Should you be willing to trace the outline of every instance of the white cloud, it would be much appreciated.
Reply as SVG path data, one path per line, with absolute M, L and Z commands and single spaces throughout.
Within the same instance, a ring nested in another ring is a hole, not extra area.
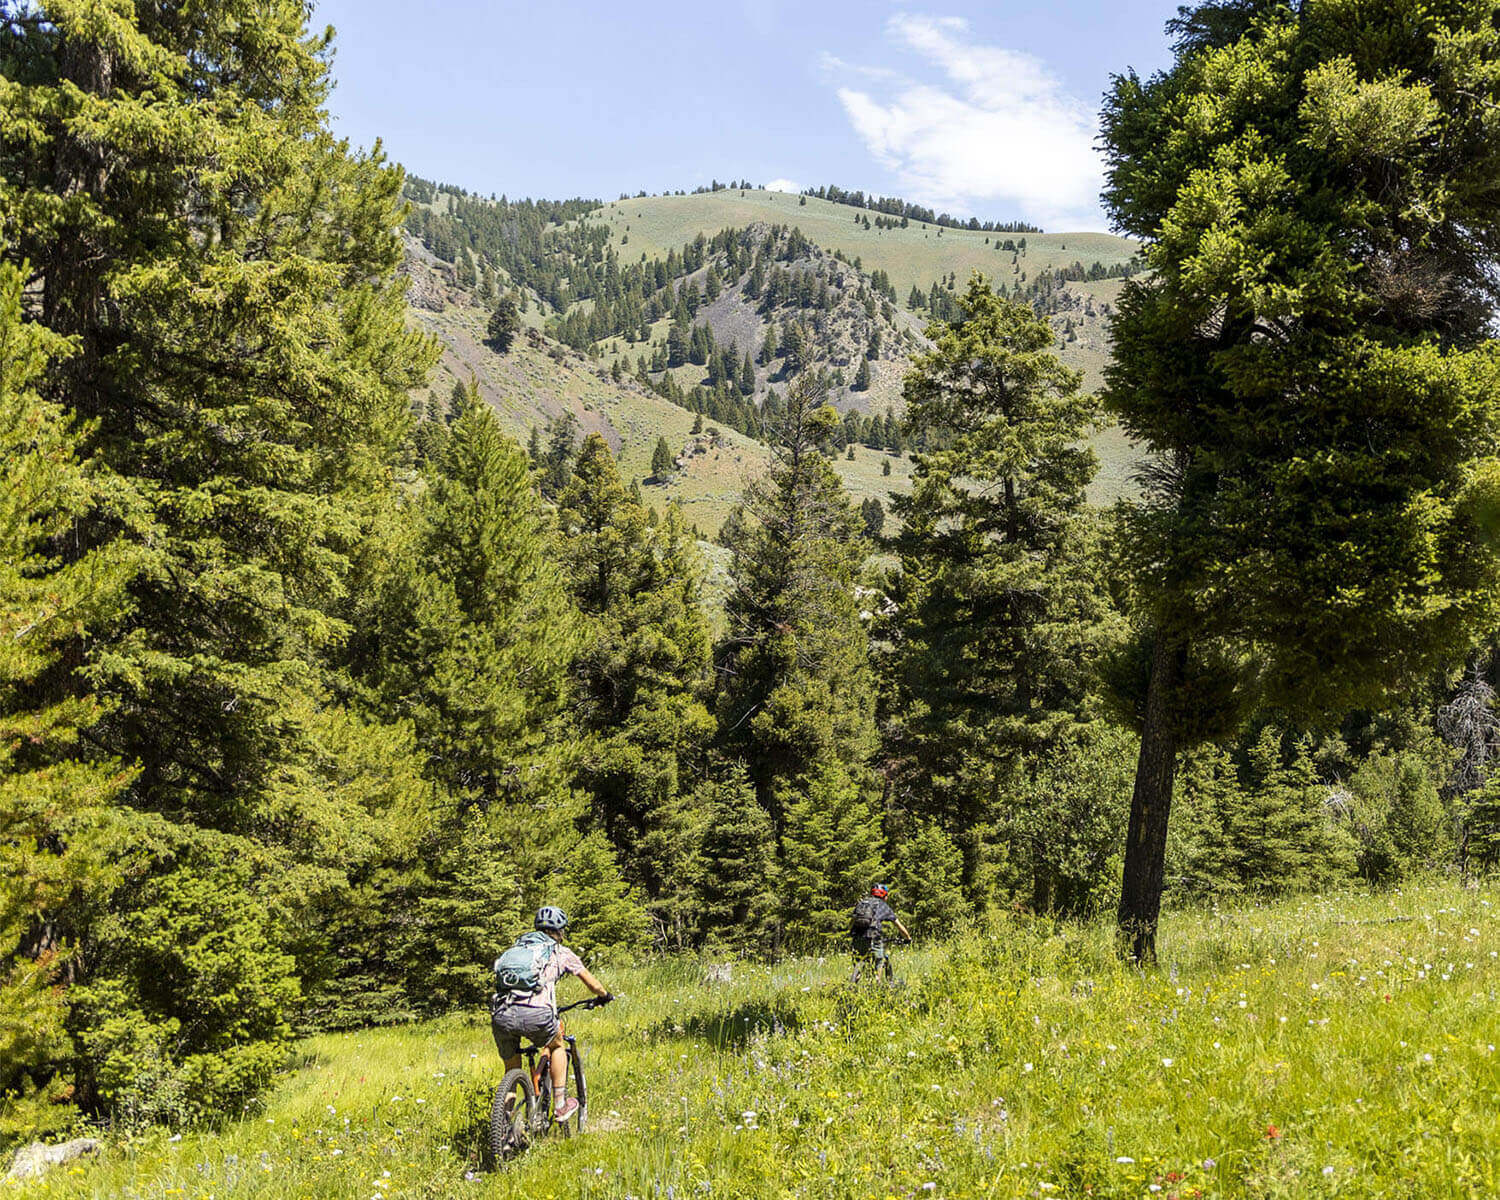
M 801 185 L 791 180 L 783 178 L 779 178 L 767 182 L 764 186 L 766 190 L 771 191 L 796 194 L 802 190 Z
M 877 69 L 853 67 L 826 53 L 821 60 L 826 72 L 840 82 L 836 92 L 854 129 L 877 161 L 896 174 L 906 197 L 934 207 L 1004 218 L 1015 215 L 1054 228 L 1103 227 L 1098 202 L 1103 170 L 1094 145 L 1098 123 L 1093 109 L 1070 95 L 1039 58 L 1003 47 L 973 44 L 967 22 L 958 18 L 901 14 L 887 22 L 887 37 L 903 50 L 919 55 L 941 73 L 942 82 L 922 82 Z

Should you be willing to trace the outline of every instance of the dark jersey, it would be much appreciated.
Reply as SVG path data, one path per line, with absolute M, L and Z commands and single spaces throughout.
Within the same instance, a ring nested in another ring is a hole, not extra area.
M 883 923 L 896 920 L 896 913 L 885 901 L 876 897 L 864 897 L 855 906 L 851 918 L 851 935 L 857 939 L 876 941 L 883 939 Z

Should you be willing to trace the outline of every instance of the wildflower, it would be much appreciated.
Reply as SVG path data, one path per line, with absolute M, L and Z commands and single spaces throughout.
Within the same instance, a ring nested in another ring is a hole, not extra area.
M 1322 1174 L 1326 1177 L 1332 1177 L 1335 1173 L 1335 1169 L 1333 1166 L 1329 1165 L 1322 1168 Z
M 1173 1067 L 1174 1059 L 1165 1056 L 1161 1061 L 1164 1068 L 1168 1068 Z
M 1034 1069 L 1033 1063 L 1030 1062 L 1026 1062 L 1023 1067 L 1023 1072 L 1029 1073 L 1033 1071 Z
M 1279 1140 L 1281 1136 L 1281 1132 L 1275 1123 L 1267 1124 L 1265 1135 L 1267 1139 L 1272 1141 Z
M 1206 1172 L 1210 1172 L 1216 1169 L 1217 1163 L 1215 1159 L 1211 1158 L 1206 1158 L 1202 1164 L 1203 1168 Z
M 1118 1156 L 1115 1160 L 1116 1163 L 1122 1165 L 1129 1165 L 1134 1163 L 1135 1161 L 1132 1157 L 1126 1156 Z

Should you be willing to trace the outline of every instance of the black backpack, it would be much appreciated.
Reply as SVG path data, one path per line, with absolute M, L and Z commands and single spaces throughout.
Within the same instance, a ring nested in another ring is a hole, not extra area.
M 868 938 L 881 935 L 881 922 L 879 916 L 881 909 L 881 902 L 874 897 L 867 896 L 859 900 L 854 907 L 851 919 L 851 934 Z

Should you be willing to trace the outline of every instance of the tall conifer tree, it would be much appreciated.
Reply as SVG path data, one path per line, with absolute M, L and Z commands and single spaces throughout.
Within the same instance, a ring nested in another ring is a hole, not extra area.
M 31 260 L 37 285 L 31 318 L 72 343 L 47 374 L 43 392 L 90 425 L 87 449 L 145 498 L 147 564 L 132 582 L 129 622 L 97 629 L 84 666 L 107 710 L 90 741 L 140 769 L 121 794 L 115 860 L 130 867 L 125 883 L 61 933 L 96 945 L 68 992 L 78 1049 L 75 1099 L 93 1109 L 134 1105 L 148 1113 L 184 1079 L 194 1081 L 190 1113 L 228 1109 L 269 1079 L 298 989 L 280 947 L 345 880 L 349 826 L 367 822 L 321 754 L 345 625 L 339 615 L 353 551 L 411 423 L 407 394 L 431 363 L 431 348 L 406 330 L 402 289 L 397 280 L 400 176 L 376 152 L 357 156 L 326 129 L 327 38 L 307 32 L 307 7 L 295 0 L 213 0 L 204 6 L 0 3 L 0 157 L 7 186 L 0 193 L 7 261 Z M 82 560 L 119 536 L 119 521 L 91 513 L 76 523 L 68 551 Z M 77 674 L 49 678 L 50 702 L 70 704 L 84 688 Z
M 1491 525 L 1500 479 L 1493 448 L 1500 375 L 1492 339 L 1500 233 L 1500 127 L 1500 32 L 1490 0 L 1262 3 L 1200 3 L 1172 24 L 1178 40 L 1174 66 L 1154 78 L 1118 77 L 1106 103 L 1107 207 L 1121 230 L 1145 241 L 1150 276 L 1129 282 L 1116 311 L 1107 398 L 1127 431 L 1153 454 L 1147 497 L 1128 513 L 1131 578 L 1142 644 L 1135 680 L 1123 689 L 1143 728 L 1118 917 L 1126 949 L 1139 960 L 1153 957 L 1175 767 L 1183 748 L 1232 724 L 1241 705 L 1259 699 L 1316 717 L 1375 704 L 1494 626 L 1498 574 Z
M 1080 444 L 1096 411 L 1090 398 L 1079 395 L 1079 376 L 1053 357 L 1051 328 L 1028 308 L 997 296 L 977 274 L 961 302 L 962 320 L 930 328 L 935 347 L 916 359 L 905 383 L 909 428 L 917 439 L 937 448 L 917 455 L 913 493 L 892 498 L 903 524 L 894 541 L 902 563 L 893 587 L 896 615 L 884 665 L 899 793 L 906 805 L 941 819 L 965 852 L 965 881 L 978 901 L 984 840 L 1002 829 L 1024 755 L 1045 751 L 1084 717 L 1090 681 L 1084 664 L 1097 654 L 1103 607 L 1083 493 L 1096 468 L 1092 452 Z

